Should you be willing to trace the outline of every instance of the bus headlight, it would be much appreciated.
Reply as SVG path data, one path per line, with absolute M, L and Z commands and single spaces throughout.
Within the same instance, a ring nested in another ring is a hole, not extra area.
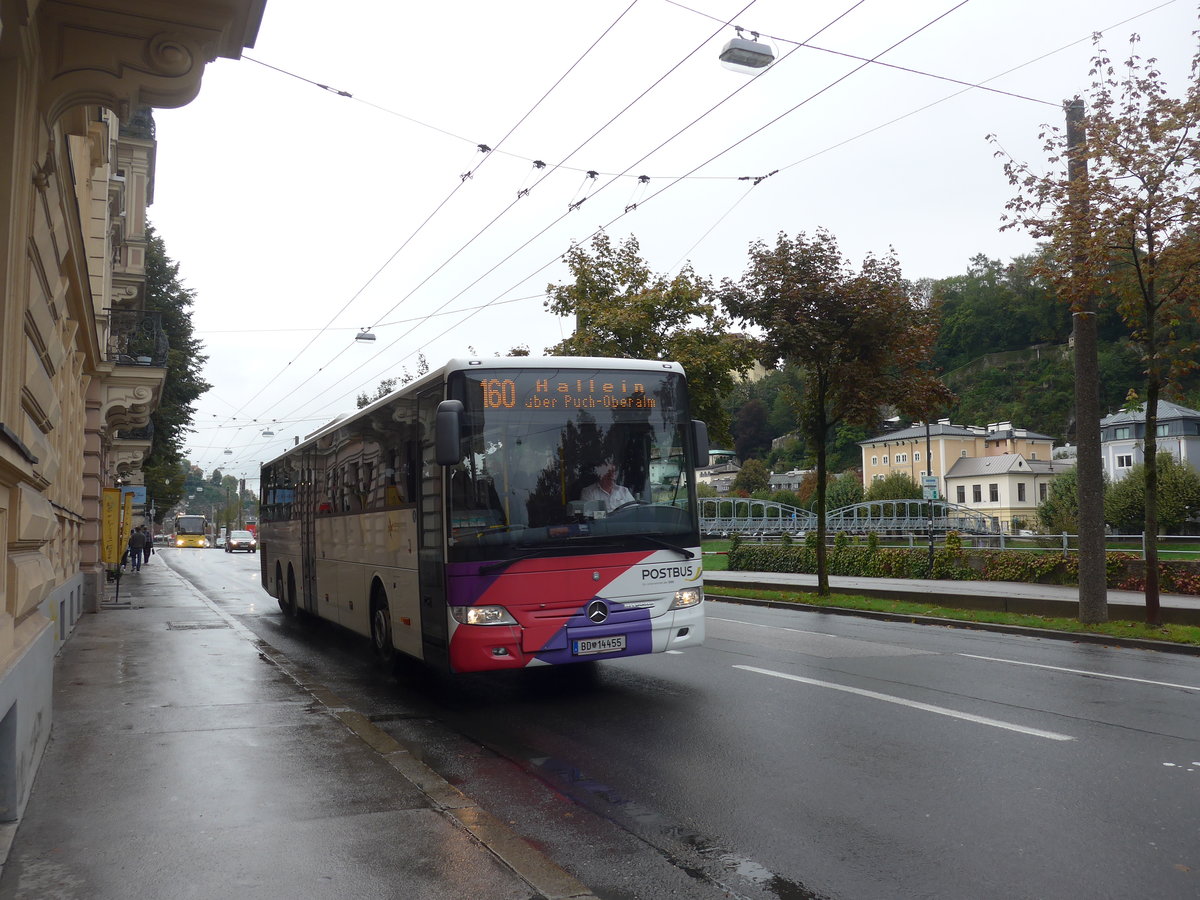
M 502 606 L 451 606 L 450 610 L 455 620 L 461 624 L 476 625 L 514 625 L 518 624 L 514 617 Z
M 698 587 L 688 587 L 676 591 L 670 609 L 681 609 L 691 607 L 697 605 L 703 601 L 703 590 Z

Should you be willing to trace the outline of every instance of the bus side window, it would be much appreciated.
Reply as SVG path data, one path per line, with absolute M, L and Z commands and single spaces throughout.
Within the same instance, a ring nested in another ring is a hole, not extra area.
M 384 495 L 384 504 L 386 508 L 396 508 L 401 506 L 409 500 L 410 495 L 404 476 L 404 465 L 399 448 L 392 448 L 388 454 L 388 465 L 381 469 L 382 488 Z

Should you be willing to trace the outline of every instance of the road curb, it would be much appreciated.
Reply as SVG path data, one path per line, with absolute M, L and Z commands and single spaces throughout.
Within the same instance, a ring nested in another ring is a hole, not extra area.
M 1091 633 L 1079 633 L 995 623 L 987 623 L 927 616 L 808 604 L 802 602 L 767 600 L 716 594 L 706 590 L 705 599 L 778 609 L 787 609 L 835 615 L 846 615 L 877 620 L 977 630 L 1072 642 L 1124 647 L 1200 657 L 1200 646 L 1137 638 L 1129 638 Z

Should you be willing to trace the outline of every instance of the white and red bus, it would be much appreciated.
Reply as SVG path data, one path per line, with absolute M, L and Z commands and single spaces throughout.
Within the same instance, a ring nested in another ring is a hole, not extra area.
M 334 421 L 262 467 L 259 543 L 263 585 L 288 615 L 307 612 L 369 637 L 385 661 L 402 652 L 448 672 L 470 672 L 616 658 L 697 646 L 704 640 L 703 586 L 694 468 L 707 454 L 707 428 L 690 417 L 686 377 L 678 363 L 618 359 L 513 357 L 456 360 L 345 418 Z

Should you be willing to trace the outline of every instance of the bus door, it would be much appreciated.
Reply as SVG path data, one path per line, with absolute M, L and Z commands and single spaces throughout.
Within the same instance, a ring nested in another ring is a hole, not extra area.
M 418 521 L 419 539 L 418 562 L 423 656 L 426 663 L 443 670 L 449 668 L 448 630 L 445 590 L 445 539 L 443 527 L 443 467 L 437 463 L 435 438 L 437 406 L 444 399 L 442 385 L 437 385 L 419 396 L 417 413 L 419 422 L 421 467 L 418 491 Z

